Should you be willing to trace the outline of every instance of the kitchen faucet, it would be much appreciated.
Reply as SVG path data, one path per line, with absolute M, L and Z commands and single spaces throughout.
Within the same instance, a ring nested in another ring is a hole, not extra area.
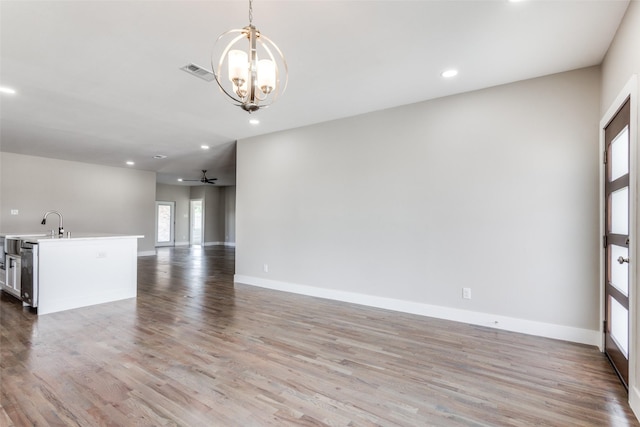
M 41 222 L 42 225 L 46 224 L 46 219 L 49 214 L 53 213 L 58 215 L 59 217 L 59 226 L 58 233 L 59 237 L 63 237 L 64 232 L 63 223 L 63 216 L 57 211 L 49 211 L 45 213 Z

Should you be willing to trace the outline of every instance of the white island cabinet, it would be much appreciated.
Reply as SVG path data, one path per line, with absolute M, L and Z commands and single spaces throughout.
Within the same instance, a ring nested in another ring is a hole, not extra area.
M 25 238 L 26 242 L 37 244 L 37 271 L 35 279 L 37 283 L 37 314 L 41 315 L 71 309 L 136 297 L 137 293 L 137 239 L 144 236 L 120 235 L 72 234 L 61 238 L 53 237 L 41 237 Z

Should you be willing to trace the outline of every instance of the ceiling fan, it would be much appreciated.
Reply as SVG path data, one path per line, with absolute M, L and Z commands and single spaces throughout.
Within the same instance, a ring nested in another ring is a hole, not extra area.
M 202 170 L 202 178 L 193 180 L 183 179 L 183 182 L 188 182 L 190 181 L 195 182 L 199 182 L 209 184 L 215 184 L 216 179 L 218 178 L 207 178 L 206 174 L 207 170 Z

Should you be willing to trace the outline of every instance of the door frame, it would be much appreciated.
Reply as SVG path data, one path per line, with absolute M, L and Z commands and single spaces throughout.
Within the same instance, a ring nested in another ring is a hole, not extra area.
M 599 309 L 600 314 L 599 329 L 601 338 L 599 346 L 600 351 L 604 352 L 605 340 L 603 325 L 605 318 L 605 281 L 606 273 L 605 266 L 606 248 L 603 247 L 602 238 L 606 233 L 604 221 L 606 164 L 604 164 L 605 140 L 605 128 L 623 105 L 628 98 L 630 102 L 629 149 L 630 162 L 629 169 L 630 176 L 629 203 L 629 234 L 630 238 L 629 249 L 629 359 L 629 377 L 628 382 L 630 402 L 635 400 L 640 409 L 640 394 L 638 388 L 638 347 L 640 343 L 636 338 L 638 327 L 638 300 L 637 277 L 639 261 L 637 254 L 637 239 L 638 191 L 637 187 L 638 165 L 638 75 L 633 75 L 609 107 L 601 119 L 599 128 L 600 168 L 599 181 L 600 209 L 599 213 L 600 235 L 598 239 L 600 250 L 600 265 L 599 284 L 600 288 Z
M 176 220 L 175 216 L 176 208 L 176 203 L 173 201 L 155 201 L 155 228 L 154 232 L 155 236 L 155 246 L 158 247 L 175 246 L 175 224 Z M 158 207 L 161 205 L 169 205 L 171 208 L 170 240 L 169 242 L 158 242 Z

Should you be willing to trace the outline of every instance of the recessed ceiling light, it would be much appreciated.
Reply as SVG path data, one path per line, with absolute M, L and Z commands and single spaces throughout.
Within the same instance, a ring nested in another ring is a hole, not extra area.
M 260 120 L 258 119 L 250 119 L 249 122 L 250 124 L 255 125 L 259 124 L 260 122 Z
M 454 69 L 450 69 L 443 72 L 441 74 L 442 77 L 449 78 L 456 76 L 458 73 L 458 71 Z
M 210 147 L 207 145 L 201 145 L 201 148 L 205 150 L 208 150 Z
M 136 165 L 135 164 L 135 162 L 131 161 L 127 161 L 126 164 L 130 166 Z
M 9 87 L 4 86 L 0 86 L 0 93 L 11 94 L 16 94 L 16 91 L 13 89 Z
M 178 178 L 177 181 L 182 182 L 183 182 L 183 179 L 182 178 Z

